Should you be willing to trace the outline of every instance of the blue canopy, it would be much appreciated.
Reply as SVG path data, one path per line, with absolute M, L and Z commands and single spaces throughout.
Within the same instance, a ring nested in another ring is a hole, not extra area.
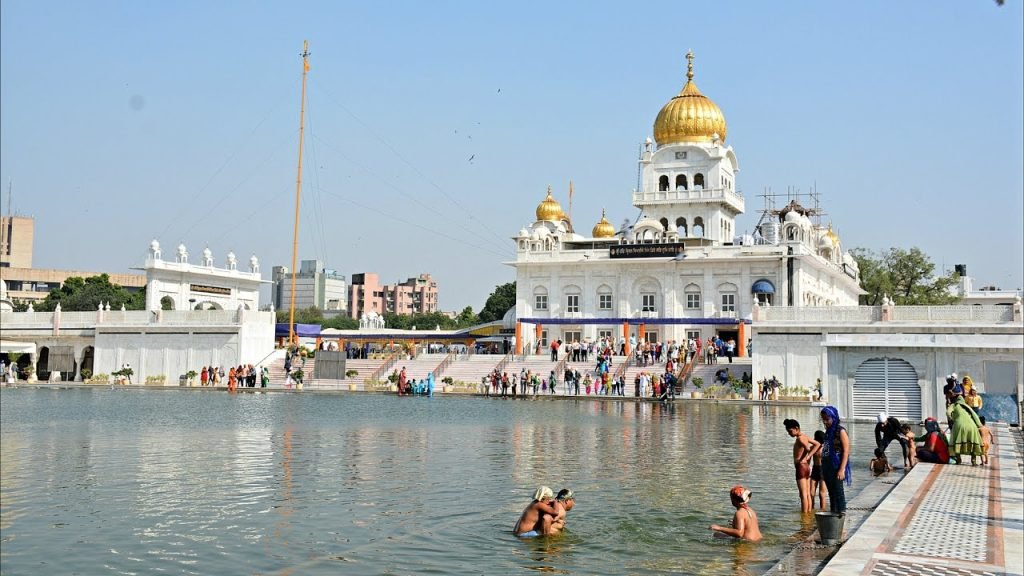
M 316 337 L 320 335 L 321 329 L 321 325 L 311 324 L 298 324 L 297 322 L 294 326 L 296 336 L 301 337 Z M 289 323 L 276 323 L 275 335 L 278 337 L 285 336 L 285 337 L 289 336 Z
M 752 292 L 756 294 L 774 294 L 775 290 L 774 286 L 770 281 L 762 279 L 755 282 L 752 286 Z

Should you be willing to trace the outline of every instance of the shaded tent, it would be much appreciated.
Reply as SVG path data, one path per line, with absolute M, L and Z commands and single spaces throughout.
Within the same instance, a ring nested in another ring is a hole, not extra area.
M 319 336 L 321 332 L 321 325 L 313 324 L 294 324 L 295 333 L 297 337 L 303 337 L 314 338 Z M 275 336 L 277 337 L 288 337 L 290 334 L 288 323 L 276 323 Z

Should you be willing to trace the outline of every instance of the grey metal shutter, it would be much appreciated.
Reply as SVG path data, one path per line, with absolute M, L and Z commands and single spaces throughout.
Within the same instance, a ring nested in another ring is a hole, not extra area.
M 910 364 L 902 359 L 882 358 L 875 358 L 862 363 L 856 371 L 853 394 L 853 416 L 857 418 L 874 419 L 878 413 L 883 411 L 902 420 L 917 422 L 921 421 L 921 394 L 916 372 Z

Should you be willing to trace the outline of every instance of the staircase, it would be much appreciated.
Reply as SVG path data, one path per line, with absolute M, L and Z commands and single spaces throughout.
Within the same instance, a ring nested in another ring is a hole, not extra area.
M 284 366 L 284 357 L 273 361 L 268 365 L 269 371 L 269 386 L 275 386 L 279 387 L 284 386 L 286 380 Z M 303 379 L 305 383 L 311 382 L 313 378 L 315 363 L 315 358 L 306 358 L 304 366 L 301 358 L 296 358 L 293 362 L 291 369 L 293 372 L 300 367 L 303 371 L 304 375 Z M 259 381 L 257 381 L 257 386 L 260 386 Z
M 510 379 L 513 374 L 519 375 L 522 370 L 539 374 L 541 379 L 549 378 L 551 372 L 559 362 L 551 361 L 549 353 L 541 355 L 526 355 L 514 358 L 502 371 L 508 374 Z M 564 393 L 563 375 L 556 375 L 559 382 L 559 387 Z M 522 389 L 518 388 L 519 393 L 522 393 Z M 581 370 L 581 377 L 583 373 Z
M 718 364 L 698 364 L 694 365 L 691 375 L 684 384 L 682 391 L 687 392 L 697 391 L 697 388 L 692 384 L 692 380 L 697 377 L 703 378 L 704 384 L 704 388 L 713 384 L 718 384 L 715 380 L 715 372 L 721 369 L 725 368 L 729 369 L 731 375 L 738 379 L 742 377 L 743 371 L 752 374 L 752 363 L 749 357 L 743 358 L 734 358 L 732 364 L 729 363 L 727 358 L 720 358 Z
M 504 356 L 497 354 L 475 354 L 460 356 L 446 368 L 441 377 L 451 377 L 453 382 L 468 385 L 479 385 L 483 377 L 491 372 Z
M 393 366 L 393 370 L 401 371 L 404 366 L 407 379 L 414 379 L 418 381 L 424 379 L 442 363 L 448 354 L 445 353 L 434 353 L 430 354 L 421 354 L 410 360 L 400 360 Z M 440 387 L 440 378 L 435 378 L 435 387 Z

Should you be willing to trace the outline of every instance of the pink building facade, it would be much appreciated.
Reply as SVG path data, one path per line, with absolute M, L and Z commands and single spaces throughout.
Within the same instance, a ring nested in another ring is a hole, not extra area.
M 375 273 L 360 273 L 351 275 L 348 298 L 348 312 L 351 318 L 359 319 L 363 314 L 374 312 L 381 315 L 388 313 L 403 315 L 438 312 L 438 293 L 437 284 L 428 273 L 422 273 L 401 283 L 390 285 L 380 283 L 379 275 Z

